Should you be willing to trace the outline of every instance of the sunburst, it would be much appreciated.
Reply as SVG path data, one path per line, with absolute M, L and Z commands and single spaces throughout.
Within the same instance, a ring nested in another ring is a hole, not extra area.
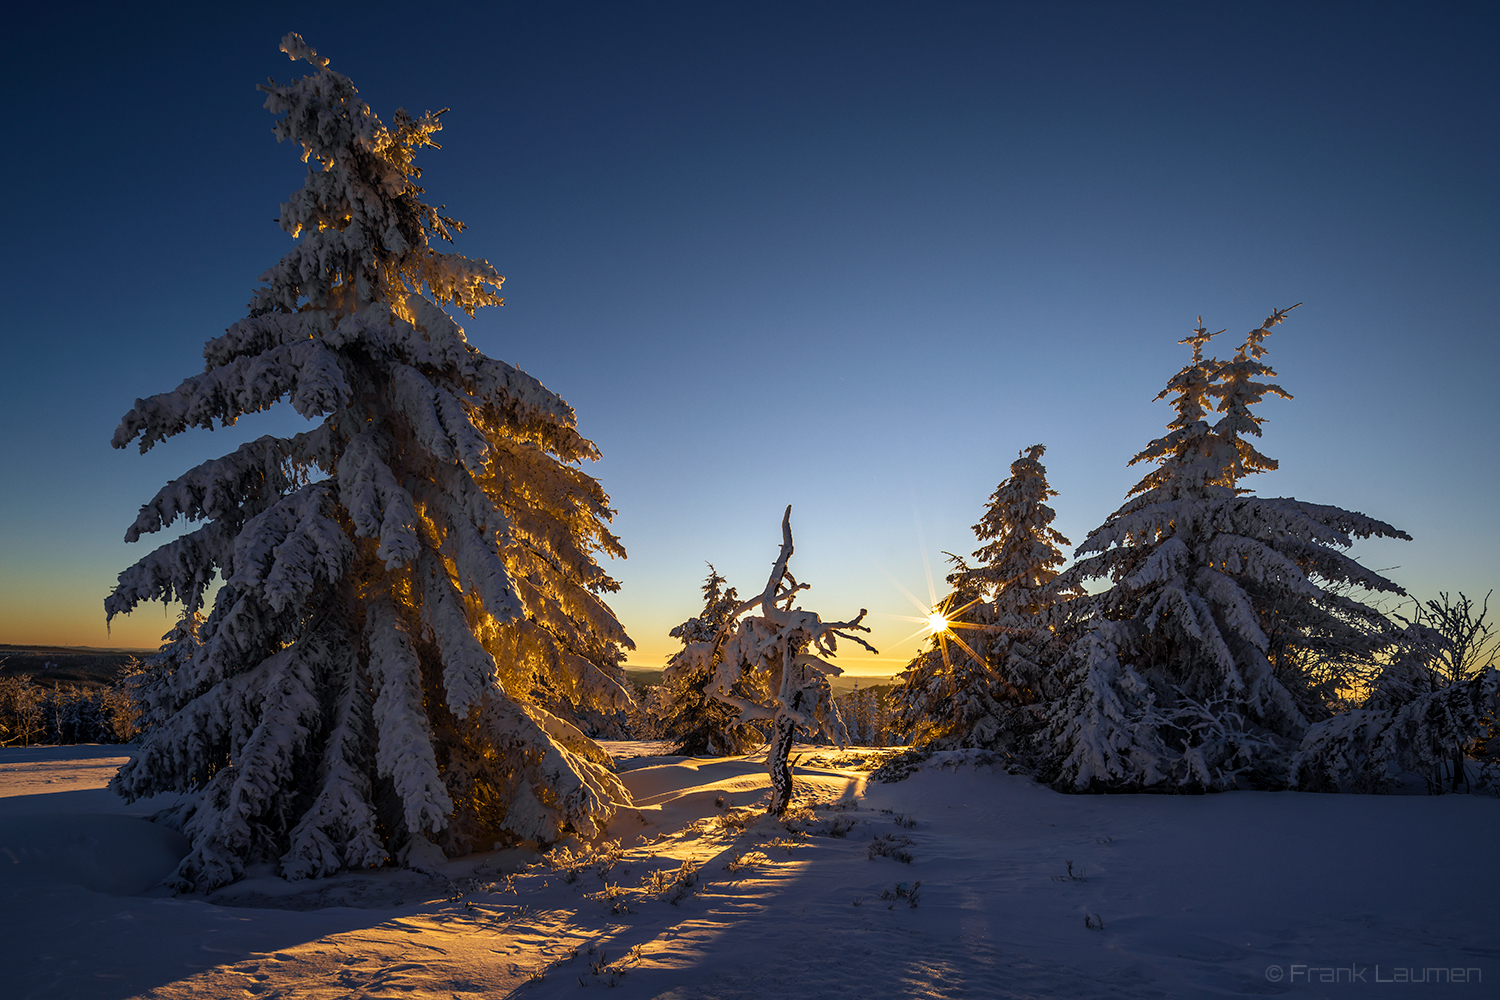
M 951 640 L 977 663 L 982 663 L 983 659 L 957 634 L 957 629 L 983 630 L 984 626 L 955 620 L 967 610 L 980 602 L 983 598 L 976 598 L 956 608 L 951 606 L 957 595 L 949 595 L 929 612 L 925 626 L 927 633 L 936 639 L 945 667 L 951 671 L 952 667 L 948 646 Z
M 948 647 L 950 641 L 956 644 L 976 662 L 983 663 L 982 658 L 966 643 L 961 639 L 955 630 L 962 629 L 982 630 L 986 627 L 956 620 L 960 615 L 984 599 L 976 598 L 957 607 L 953 606 L 958 595 L 952 594 L 938 600 L 930 564 L 927 557 L 924 543 L 921 550 L 929 597 L 929 601 L 925 603 L 920 600 L 889 572 L 881 568 L 881 572 L 895 585 L 920 613 L 920 617 L 905 615 L 885 615 L 898 620 L 920 623 L 920 627 L 897 644 L 898 648 L 911 640 L 927 636 L 935 637 L 946 668 L 951 671 L 952 665 Z
M 950 595 L 930 606 L 924 606 L 908 592 L 907 596 L 923 613 L 921 617 L 905 616 L 890 616 L 903 620 L 921 623 L 921 627 L 901 640 L 900 646 L 913 639 L 929 636 L 935 637 L 946 668 L 953 669 L 947 643 L 954 643 L 977 662 L 983 662 L 982 657 L 958 635 L 957 630 L 983 630 L 985 626 L 956 620 L 965 612 L 984 599 L 975 598 L 959 606 L 954 606 L 957 595 Z

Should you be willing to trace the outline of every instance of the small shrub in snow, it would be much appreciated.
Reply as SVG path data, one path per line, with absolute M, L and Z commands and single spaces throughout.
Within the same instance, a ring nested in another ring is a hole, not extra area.
M 742 853 L 737 851 L 733 853 L 730 859 L 725 865 L 725 870 L 732 872 L 738 872 L 756 865 L 769 863 L 771 859 L 761 851 L 751 850 Z
M 905 848 L 914 844 L 913 840 L 907 836 L 895 834 L 879 834 L 874 837 L 868 849 L 868 856 L 872 860 L 878 857 L 888 857 L 896 861 L 907 864 L 911 864 L 915 858 Z
M 851 816 L 834 816 L 834 820 L 822 829 L 826 835 L 835 838 L 845 838 L 857 822 Z
M 908 887 L 905 883 L 898 883 L 891 889 L 881 891 L 879 899 L 889 902 L 888 909 L 892 909 L 899 903 L 904 901 L 913 909 L 918 908 L 920 896 L 921 881 L 916 881 Z
M 747 808 L 743 809 L 732 809 L 719 816 L 710 818 L 709 823 L 721 833 L 742 833 L 760 819 L 764 814 L 757 810 Z
M 556 847 L 545 855 L 542 862 L 560 874 L 565 884 L 575 884 L 585 872 L 592 870 L 599 878 L 604 879 L 613 872 L 625 854 L 618 840 L 611 840 L 594 847 L 582 846 L 576 852 L 565 845 Z
M 766 840 L 763 846 L 768 849 L 777 848 L 785 850 L 790 855 L 801 844 L 798 839 L 783 837 L 774 837 Z
M 682 900 L 691 894 L 699 879 L 699 863 L 689 859 L 684 861 L 680 868 L 674 871 L 663 869 L 651 872 L 642 890 L 648 895 L 666 896 L 672 905 L 679 905 Z
M 1414 773 L 1423 777 L 1430 792 L 1458 789 L 1467 776 L 1467 749 L 1493 739 L 1500 713 L 1500 672 L 1492 667 L 1471 678 L 1429 691 L 1407 695 L 1405 702 L 1391 694 L 1395 684 L 1378 691 L 1362 709 L 1341 713 L 1310 728 L 1291 762 L 1292 786 L 1307 791 L 1383 791 L 1393 786 L 1403 773 Z M 1400 668 L 1393 664 L 1387 672 L 1394 672 Z
M 673 905 L 678 905 L 692 893 L 699 880 L 699 863 L 687 859 L 675 875 L 675 883 L 672 887 L 669 902 Z
M 1073 860 L 1065 860 L 1066 873 L 1061 875 L 1054 875 L 1050 877 L 1054 882 L 1087 882 L 1086 872 L 1082 869 L 1075 869 Z
M 782 828 L 798 836 L 828 836 L 838 838 L 846 837 L 857 821 L 852 817 L 841 814 L 847 810 L 858 810 L 858 805 L 848 800 L 831 803 L 815 803 L 811 807 L 799 806 L 789 810 L 779 819 Z M 820 815 L 828 812 L 840 813 L 834 816 Z
M 630 906 L 626 897 L 629 892 L 618 884 L 612 885 L 606 884 L 605 888 L 597 892 L 584 894 L 584 898 L 591 901 L 606 902 L 610 903 L 610 911 L 612 915 L 631 914 L 635 912 Z
M 603 979 L 605 985 L 612 988 L 621 985 L 619 981 L 627 975 L 630 967 L 639 963 L 643 956 L 643 947 L 639 944 L 632 947 L 623 958 L 613 964 L 608 963 L 606 952 L 599 952 L 598 957 L 589 959 L 589 973 L 597 979 Z M 590 985 L 580 976 L 578 981 L 581 987 Z M 594 946 L 590 945 L 590 956 L 594 951 Z

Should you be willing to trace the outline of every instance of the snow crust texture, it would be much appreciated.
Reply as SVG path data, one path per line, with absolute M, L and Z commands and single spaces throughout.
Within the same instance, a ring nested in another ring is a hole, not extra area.
M 129 806 L 104 790 L 97 763 L 119 761 L 122 747 L 0 749 L 0 844 L 20 861 L 0 853 L 0 934 L 7 943 L 7 997 L 89 1000 L 270 997 L 577 997 L 598 989 L 623 998 L 713 1000 L 779 995 L 877 1000 L 956 997 L 1183 998 L 1283 995 L 1336 998 L 1389 995 L 1397 976 L 1428 981 L 1416 991 L 1485 995 L 1500 966 L 1492 913 L 1500 872 L 1483 863 L 1500 801 L 1482 796 L 1382 796 L 1247 792 L 1208 796 L 1069 796 L 996 769 L 985 751 L 935 752 L 905 780 L 887 785 L 868 780 L 876 754 L 798 746 L 797 799 L 781 820 L 768 818 L 769 781 L 762 758 L 634 757 L 620 744 L 623 781 L 635 799 L 595 842 L 565 841 L 544 858 L 531 851 L 503 851 L 411 869 L 350 872 L 313 883 L 284 880 L 267 865 L 212 895 L 127 894 L 128 887 L 89 885 L 90 873 L 113 865 L 143 886 L 172 865 L 122 837 L 169 834 L 141 817 L 159 802 Z M 68 791 L 35 793 L 48 778 Z

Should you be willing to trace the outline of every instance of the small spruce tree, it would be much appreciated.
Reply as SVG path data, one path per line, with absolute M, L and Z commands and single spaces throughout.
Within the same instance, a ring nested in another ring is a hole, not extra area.
M 1022 452 L 992 495 L 974 534 L 985 544 L 974 552 L 975 567 L 953 556 L 957 569 L 946 578 L 955 590 L 940 604 L 932 645 L 908 665 L 896 694 L 899 725 L 916 729 L 920 739 L 940 747 L 994 747 L 1034 730 L 1039 722 L 1028 709 L 1058 685 L 1050 675 L 1056 625 L 1049 613 L 1062 595 L 1053 584 L 1064 559 L 1058 546 L 1071 543 L 1051 526 L 1056 514 L 1046 501 L 1056 495 L 1047 482 L 1045 468 L 1040 461 L 1046 447 L 1038 443 Z
M 703 585 L 704 607 L 700 613 L 672 629 L 669 635 L 682 641 L 685 649 L 671 660 L 664 671 L 661 684 L 654 690 L 650 708 L 652 716 L 659 721 L 664 736 L 677 742 L 676 753 L 695 756 L 725 756 L 745 753 L 765 739 L 759 729 L 740 718 L 739 710 L 705 693 L 704 688 L 712 678 L 712 663 L 686 651 L 695 644 L 712 643 L 722 628 L 732 624 L 734 616 L 741 603 L 735 588 L 725 586 L 726 580 L 709 564 L 709 573 Z M 741 682 L 739 694 L 748 695 Z
M 141 509 L 127 542 L 183 519 L 207 522 L 126 569 L 105 605 L 111 618 L 150 600 L 179 600 L 195 613 L 216 574 L 224 583 L 191 648 L 169 641 L 170 671 L 150 690 L 153 723 L 139 755 L 122 768 L 114 786 L 130 800 L 166 791 L 189 795 L 175 817 L 193 845 L 171 880 L 180 890 L 208 889 L 239 878 L 251 861 L 275 861 L 290 879 L 402 860 L 415 864 L 503 841 L 550 841 L 571 830 L 594 836 L 628 797 L 606 754 L 546 704 L 616 710 L 631 705 L 618 661 L 627 635 L 600 595 L 617 588 L 595 556 L 625 554 L 606 526 L 613 513 L 599 484 L 577 466 L 598 453 L 577 431 L 572 409 L 532 377 L 471 347 L 445 304 L 467 311 L 500 303 L 501 276 L 487 263 L 434 248 L 464 227 L 423 202 L 415 154 L 435 144 L 440 117 L 398 111 L 387 127 L 348 81 L 293 33 L 281 49 L 314 70 L 293 83 L 263 85 L 278 138 L 298 143 L 309 168 L 304 185 L 281 207 L 280 225 L 297 243 L 261 280 L 246 316 L 204 346 L 205 369 L 172 391 L 137 401 L 115 433 L 114 447 L 151 446 L 188 428 L 227 425 L 285 399 L 317 427 L 290 437 L 261 437 L 172 481 Z

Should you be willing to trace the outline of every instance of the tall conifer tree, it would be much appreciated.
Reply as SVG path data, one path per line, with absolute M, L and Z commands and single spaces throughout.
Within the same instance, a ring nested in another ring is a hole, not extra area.
M 595 556 L 625 554 L 606 526 L 613 513 L 599 484 L 578 467 L 598 453 L 577 431 L 572 408 L 533 378 L 474 349 L 447 310 L 499 305 L 502 278 L 488 263 L 435 249 L 463 227 L 422 201 L 414 157 L 440 130 L 438 115 L 397 112 L 388 127 L 298 35 L 288 35 L 281 50 L 314 69 L 295 83 L 263 85 L 279 139 L 298 143 L 309 168 L 305 184 L 281 207 L 280 225 L 297 243 L 261 280 L 245 317 L 205 345 L 206 368 L 173 391 L 138 400 L 115 433 L 114 446 L 151 446 L 188 428 L 224 426 L 285 399 L 318 427 L 291 437 L 262 437 L 171 482 L 141 509 L 127 542 L 183 519 L 207 523 L 127 568 L 105 606 L 110 617 L 157 599 L 199 608 L 216 574 L 224 581 L 190 656 L 154 687 L 161 720 L 115 785 L 129 799 L 167 791 L 190 793 L 176 817 L 193 844 L 173 878 L 179 889 L 207 889 L 238 878 L 252 860 L 276 860 L 289 878 L 381 864 L 394 853 L 411 862 L 488 847 L 497 840 L 549 841 L 569 830 L 594 835 L 628 796 L 603 752 L 545 704 L 618 709 L 630 705 L 618 661 L 627 636 L 600 594 L 617 588 Z
M 1131 491 L 1129 500 L 1079 547 L 1081 558 L 1059 582 L 1081 587 L 1089 579 L 1106 579 L 1110 588 L 1080 601 L 1098 616 L 1069 653 L 1069 694 L 1053 710 L 1054 757 L 1045 773 L 1060 786 L 1075 789 L 1162 786 L 1192 790 L 1231 786 L 1240 772 L 1272 764 L 1307 731 L 1311 713 L 1328 714 L 1308 696 L 1301 673 L 1278 669 L 1277 657 L 1295 661 L 1298 649 L 1326 657 L 1340 641 L 1366 654 L 1397 637 L 1376 610 L 1341 592 L 1347 588 L 1400 593 L 1400 587 L 1344 554 L 1356 537 L 1410 537 L 1386 523 L 1346 510 L 1286 498 L 1256 499 L 1238 484 L 1245 475 L 1277 468 L 1244 437 L 1259 436 L 1262 420 L 1251 409 L 1268 394 L 1290 397 L 1275 384 L 1258 381 L 1275 375 L 1263 361 L 1265 337 L 1291 310 L 1277 310 L 1247 338 L 1230 363 L 1203 357 L 1212 335 L 1201 325 L 1186 339 L 1193 356 L 1157 398 L 1170 397 L 1176 415 L 1165 434 L 1131 460 L 1156 465 Z

